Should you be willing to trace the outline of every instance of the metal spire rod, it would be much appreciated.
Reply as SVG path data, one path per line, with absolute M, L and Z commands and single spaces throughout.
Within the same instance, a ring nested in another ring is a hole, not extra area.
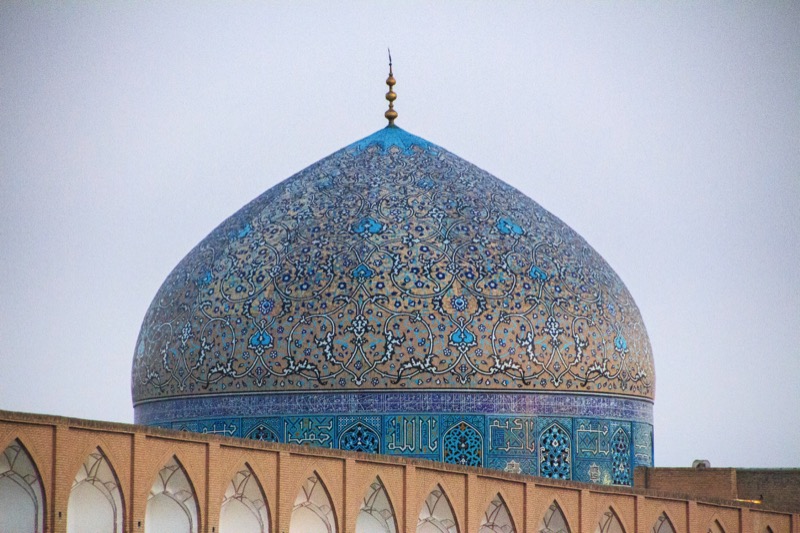
M 386 93 L 385 97 L 389 104 L 389 108 L 384 115 L 389 122 L 389 126 L 394 126 L 394 120 L 397 118 L 398 114 L 394 109 L 393 103 L 397 96 L 393 89 L 396 82 L 395 78 L 393 77 L 391 53 L 389 48 L 387 48 L 389 59 L 389 75 L 385 83 L 389 86 L 389 92 Z

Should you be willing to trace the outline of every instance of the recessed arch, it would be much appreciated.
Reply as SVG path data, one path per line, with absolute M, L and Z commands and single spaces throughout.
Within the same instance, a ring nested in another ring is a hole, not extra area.
M 768 525 L 764 527 L 764 533 L 774 533 L 773 529 Z
M 559 504 L 554 500 L 545 512 L 540 522 L 538 531 L 541 533 L 571 533 L 565 516 Z
M 333 505 L 328 492 L 318 473 L 315 471 L 306 478 L 295 500 L 292 512 L 289 533 L 337 533 L 336 520 Z
M 199 508 L 193 487 L 187 474 L 174 455 L 167 462 L 158 473 L 148 496 L 145 517 L 145 532 L 150 533 L 199 533 Z
M 263 424 L 258 424 L 245 435 L 245 438 L 267 442 L 281 442 L 276 432 L 272 429 Z
M 0 459 L 0 531 L 22 531 L 40 533 L 44 532 L 44 510 L 45 506 L 42 482 L 37 468 L 30 455 L 19 439 L 13 441 L 4 449 Z
M 458 533 L 458 528 L 452 506 L 446 494 L 441 485 L 436 485 L 436 487 L 428 494 L 423 503 L 419 514 L 417 526 L 417 533 Z
M 484 512 L 478 533 L 516 533 L 514 523 L 508 508 L 505 502 L 498 492 L 491 501 Z
M 444 434 L 442 438 L 443 454 L 443 461 L 446 463 L 458 464 L 468 466 L 483 466 L 483 437 L 478 429 L 465 421 L 461 421 L 448 429 Z
M 376 431 L 365 424 L 361 422 L 357 422 L 342 431 L 339 440 L 339 448 L 345 450 L 372 453 L 380 453 L 380 437 Z
M 720 522 L 719 519 L 713 519 L 710 524 L 708 529 L 708 533 L 726 533 L 724 528 Z
M 625 530 L 617 514 L 610 506 L 600 517 L 595 533 L 625 533 Z
M 632 485 L 631 474 L 630 439 L 626 431 L 620 426 L 612 437 L 612 483 L 616 485 Z
M 70 493 L 67 511 L 67 533 L 92 533 L 99 531 L 118 533 L 123 532 L 124 516 L 124 508 L 120 486 L 117 476 L 112 466 L 101 449 L 98 447 L 88 454 L 74 478 Z
M 357 517 L 355 529 L 356 533 L 397 533 L 397 529 L 396 516 L 389 496 L 379 476 L 376 476 L 374 480 L 368 487 Z
M 675 529 L 672 523 L 665 512 L 662 512 L 656 520 L 654 524 L 652 529 L 652 533 L 675 533 Z
M 226 490 L 221 507 L 219 533 L 269 533 L 269 512 L 262 486 L 260 484 L 249 464 L 244 463 L 234 474 Z
M 543 430 L 539 438 L 539 470 L 540 476 L 558 479 L 571 479 L 571 440 L 569 432 L 557 422 L 553 422 Z

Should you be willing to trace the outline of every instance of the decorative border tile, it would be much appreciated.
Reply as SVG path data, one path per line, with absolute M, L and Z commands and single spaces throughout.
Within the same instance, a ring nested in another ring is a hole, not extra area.
M 595 395 L 524 393 L 503 393 L 476 391 L 455 392 L 400 391 L 396 392 L 368 392 L 239 394 L 163 400 L 141 403 L 135 407 L 135 423 L 153 425 L 157 421 L 238 416 L 247 417 L 277 415 L 281 416 L 338 413 L 380 414 L 389 413 L 448 413 L 559 416 L 574 416 L 621 419 L 652 424 L 652 403 L 645 400 Z

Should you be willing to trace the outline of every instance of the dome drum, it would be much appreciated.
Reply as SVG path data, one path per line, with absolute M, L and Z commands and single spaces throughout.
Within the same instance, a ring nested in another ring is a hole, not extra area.
M 592 482 L 630 484 L 635 466 L 652 466 L 652 404 L 647 400 L 588 394 L 544 394 L 474 393 L 467 391 L 396 391 L 392 392 L 330 392 L 313 394 L 283 393 L 248 395 L 227 395 L 163 400 L 144 403 L 137 407 L 137 423 L 176 429 L 269 441 L 405 456 L 530 474 Z M 555 460 L 552 452 L 560 449 Z

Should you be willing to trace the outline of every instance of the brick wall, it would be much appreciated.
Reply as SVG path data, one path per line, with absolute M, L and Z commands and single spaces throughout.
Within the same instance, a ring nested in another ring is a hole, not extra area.
M 701 469 L 687 468 L 655 468 L 637 467 L 634 474 L 634 486 L 686 494 L 698 497 L 733 500 L 737 498 L 736 477 L 736 470 L 732 468 L 705 468 Z
M 796 512 L 800 512 L 800 469 L 737 469 L 737 485 L 738 499 L 761 500 L 771 507 L 787 509 Z
M 634 474 L 634 487 L 676 492 L 702 499 L 749 500 L 762 502 L 762 505 L 772 508 L 787 510 L 795 513 L 800 512 L 800 469 L 747 469 L 725 468 L 653 468 L 637 467 Z
M 595 533 L 604 513 L 613 512 L 627 533 L 649 533 L 660 517 L 666 517 L 677 533 L 706 533 L 713 520 L 718 522 L 726 533 L 763 533 L 767 525 L 775 533 L 800 533 L 800 514 L 763 510 L 754 506 L 728 501 L 699 503 L 687 497 L 658 491 L 604 486 L 546 479 L 424 461 L 179 432 L 138 426 L 0 411 L 0 451 L 15 441 L 21 443 L 37 467 L 44 492 L 45 532 L 65 533 L 70 492 L 75 475 L 87 455 L 99 447 L 115 471 L 122 495 L 125 532 L 143 533 L 148 494 L 161 467 L 174 456 L 188 476 L 199 508 L 199 532 L 218 533 L 220 508 L 223 496 L 235 472 L 246 464 L 260 483 L 269 509 L 270 532 L 288 533 L 295 499 L 306 478 L 314 473 L 323 483 L 332 506 L 338 532 L 353 533 L 361 503 L 370 484 L 379 477 L 394 508 L 399 533 L 414 533 L 422 504 L 432 489 L 441 488 L 447 497 L 460 533 L 477 532 L 486 508 L 498 495 L 509 511 L 516 533 L 539 533 L 542 517 L 554 501 L 564 514 L 570 533 Z

